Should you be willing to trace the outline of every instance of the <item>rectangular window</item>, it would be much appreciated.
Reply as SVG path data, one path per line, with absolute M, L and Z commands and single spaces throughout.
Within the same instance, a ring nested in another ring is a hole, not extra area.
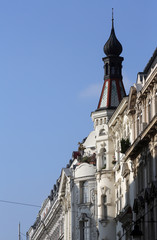
M 152 180 L 153 175 L 152 177 L 153 173 L 153 158 L 151 154 L 150 153 L 147 155 L 146 164 L 147 162 L 146 171 L 146 180 L 147 184 L 150 184 Z
M 89 198 L 88 187 L 88 181 L 84 181 L 80 183 L 80 201 L 81 203 L 85 203 L 89 202 Z
M 140 126 L 140 133 L 142 130 L 142 112 L 140 115 L 140 124 L 139 122 Z
M 139 134 L 139 126 L 140 122 L 139 119 L 139 115 L 137 118 L 137 138 Z
M 126 183 L 126 204 L 129 204 L 130 202 L 130 197 L 129 192 L 130 194 L 130 190 L 129 187 L 130 189 L 129 181 L 127 178 Z
M 116 200 L 117 210 L 117 214 L 119 214 L 119 195 L 118 190 L 117 188 L 116 196 Z
M 89 240 L 89 236 L 90 238 L 89 233 L 88 221 L 84 220 L 86 221 L 80 221 L 80 240 Z
M 152 117 L 151 105 L 151 101 L 149 101 L 148 106 L 148 122 L 150 122 Z
M 106 206 L 107 202 L 107 196 L 106 195 L 102 195 L 102 219 L 106 220 L 107 218 L 107 204 Z
M 153 159 L 151 154 L 149 154 L 148 159 L 148 163 L 149 175 L 148 173 L 149 179 L 148 178 L 149 183 L 150 183 L 152 179 L 153 167 Z

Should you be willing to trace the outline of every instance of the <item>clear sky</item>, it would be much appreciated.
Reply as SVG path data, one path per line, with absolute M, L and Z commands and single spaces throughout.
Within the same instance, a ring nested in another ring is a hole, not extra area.
M 156 18 L 157 6 L 157 1 L 135 0 L 18 0 L 0 0 L 0 164 L 0 185 L 0 200 L 14 201 L 40 205 L 49 194 L 61 172 L 61 168 L 65 167 L 71 157 L 72 151 L 77 150 L 77 143 L 87 136 L 93 128 L 90 113 L 96 109 L 99 99 L 101 88 L 103 84 L 103 66 L 102 57 L 104 57 L 103 46 L 109 37 L 111 28 L 111 9 L 114 8 L 115 28 L 116 35 L 123 46 L 122 56 L 124 57 L 123 68 L 123 79 L 127 92 L 136 80 L 137 73 L 142 71 L 153 53 L 157 45 L 157 22 Z M 18 240 L 18 223 L 21 222 L 21 231 L 24 235 L 34 222 L 38 212 L 39 208 L 8 204 L 0 202 L 0 240 Z M 22 240 L 26 239 L 22 234 Z

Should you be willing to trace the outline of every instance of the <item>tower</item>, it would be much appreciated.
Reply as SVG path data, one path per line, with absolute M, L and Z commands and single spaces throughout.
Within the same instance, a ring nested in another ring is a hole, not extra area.
M 114 177 L 113 164 L 114 149 L 112 136 L 110 134 L 108 126 L 108 122 L 112 115 L 124 96 L 126 95 L 122 79 L 122 63 L 123 59 L 120 55 L 122 51 L 122 46 L 116 37 L 114 28 L 114 24 L 113 13 L 112 14 L 112 25 L 110 37 L 104 46 L 104 52 L 107 56 L 102 59 L 104 63 L 104 82 L 97 109 L 92 113 L 92 119 L 94 123 L 95 135 L 95 141 L 97 152 L 97 174 L 96 172 L 97 190 L 98 214 L 97 223 L 99 234 L 99 239 L 106 239 L 111 240 L 116 239 L 116 228 L 114 219 L 115 215 Z
M 103 108 L 106 109 L 115 109 L 119 104 L 123 97 L 126 95 L 122 80 L 122 65 L 123 57 L 118 56 L 121 54 L 122 50 L 122 46 L 121 44 L 116 37 L 114 28 L 114 24 L 113 13 L 112 15 L 112 25 L 110 37 L 104 46 L 104 52 L 107 56 L 102 59 L 104 63 L 104 82 L 99 102 L 98 106 L 98 110 Z

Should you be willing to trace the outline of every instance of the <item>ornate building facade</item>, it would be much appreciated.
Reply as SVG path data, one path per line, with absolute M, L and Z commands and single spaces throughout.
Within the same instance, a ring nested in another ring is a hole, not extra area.
M 112 27 L 110 36 L 104 47 L 104 52 L 107 56 L 103 58 L 104 66 L 104 82 L 97 109 L 91 115 L 94 125 L 94 129 L 87 138 L 80 143 L 78 151 L 73 152 L 72 158 L 66 168 L 62 169 L 61 174 L 49 196 L 44 202 L 40 210 L 35 222 L 28 232 L 29 240 L 57 240 L 61 239 L 68 240 L 129 240 L 134 239 L 149 240 L 157 240 L 157 48 L 146 66 L 143 72 L 138 73 L 136 82 L 130 89 L 129 95 L 126 97 L 122 76 L 122 63 L 123 59 L 120 55 L 122 51 L 122 47 L 115 34 L 113 18 L 112 20 Z

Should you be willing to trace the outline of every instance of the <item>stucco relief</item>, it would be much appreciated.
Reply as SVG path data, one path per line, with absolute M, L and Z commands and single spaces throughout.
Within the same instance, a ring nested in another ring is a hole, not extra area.
M 90 199 L 91 203 L 95 204 L 93 203 L 95 203 L 95 189 L 94 188 L 90 190 Z
M 102 195 L 106 195 L 106 192 L 110 189 L 106 186 L 102 186 L 104 187 L 101 187 L 101 191 Z

